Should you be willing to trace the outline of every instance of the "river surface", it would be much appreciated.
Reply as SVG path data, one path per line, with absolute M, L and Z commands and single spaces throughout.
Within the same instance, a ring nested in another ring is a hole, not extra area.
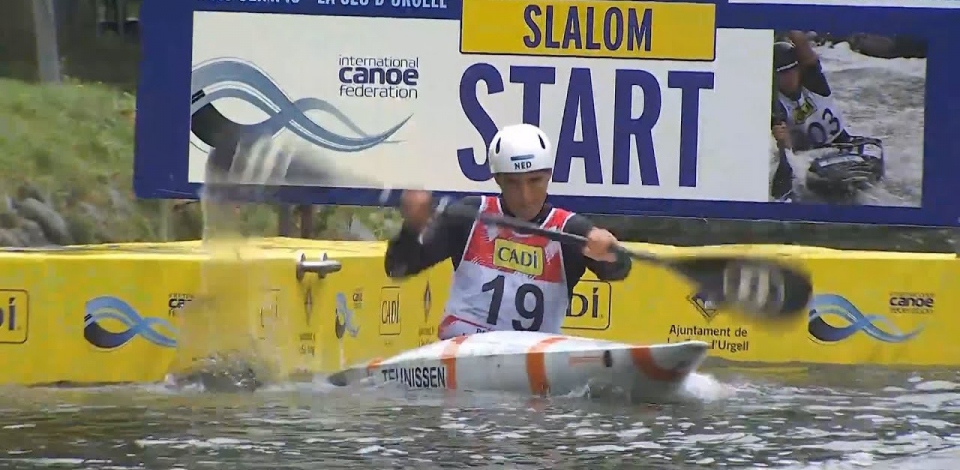
M 334 388 L 322 382 L 277 386 L 253 393 L 219 394 L 197 390 L 171 391 L 161 385 L 104 387 L 88 389 L 10 388 L 0 390 L 0 468 L 21 469 L 203 469 L 472 468 L 565 469 L 586 468 L 677 469 L 709 467 L 733 468 L 955 470 L 960 464 L 960 374 L 950 370 L 909 372 L 859 368 L 784 368 L 750 369 L 717 364 L 688 379 L 684 403 L 664 405 L 634 405 L 569 397 L 541 399 L 502 395 L 416 396 L 391 388 Z

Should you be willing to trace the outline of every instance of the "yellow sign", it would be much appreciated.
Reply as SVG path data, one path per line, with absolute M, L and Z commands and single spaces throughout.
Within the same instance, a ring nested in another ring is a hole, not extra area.
M 591 280 L 581 280 L 575 287 L 563 326 L 564 330 L 591 330 L 600 331 L 607 330 L 611 324 L 611 300 L 612 295 L 610 282 Z
M 710 61 L 715 59 L 715 5 L 702 3 L 598 1 L 581 1 L 463 0 L 461 30 L 461 53 L 517 55 Z
M 384 336 L 395 336 L 401 334 L 400 303 L 400 296 L 401 288 L 396 286 L 381 287 L 381 301 L 379 333 Z
M 24 290 L 14 290 L 2 289 L 0 292 L 0 344 L 21 344 L 26 342 L 28 338 L 29 312 L 29 294 Z
M 544 251 L 542 247 L 538 247 L 526 245 L 502 239 L 496 239 L 494 249 L 494 266 L 510 269 L 531 276 L 538 276 L 543 274 Z

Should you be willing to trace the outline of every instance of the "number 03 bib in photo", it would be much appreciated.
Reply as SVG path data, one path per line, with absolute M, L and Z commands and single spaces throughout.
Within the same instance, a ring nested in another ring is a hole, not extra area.
M 805 88 L 801 88 L 800 100 L 794 101 L 778 91 L 778 98 L 787 111 L 788 123 L 792 129 L 804 136 L 810 145 L 817 147 L 831 143 L 845 130 L 845 121 L 841 112 L 836 105 L 832 97 L 821 96 Z
M 537 331 L 559 333 L 570 301 L 560 243 L 542 237 L 518 234 L 509 229 L 490 226 L 475 220 L 461 261 L 455 273 L 445 314 L 494 330 Z M 553 207 L 541 227 L 561 230 L 574 213 Z M 499 197 L 484 197 L 480 209 L 482 213 L 502 215 Z

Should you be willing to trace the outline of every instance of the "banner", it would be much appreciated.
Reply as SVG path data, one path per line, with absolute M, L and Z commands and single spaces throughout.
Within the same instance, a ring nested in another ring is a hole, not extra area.
M 710 3 L 528 0 L 356 0 L 229 2 L 224 1 L 166 2 L 147 0 L 142 13 L 144 55 L 138 99 L 135 189 L 144 198 L 195 198 L 211 165 L 224 165 L 252 182 L 278 184 L 277 197 L 289 203 L 376 205 L 381 190 L 354 181 L 318 182 L 310 173 L 318 158 L 378 179 L 393 188 L 422 188 L 458 195 L 498 192 L 486 164 L 486 147 L 498 128 L 525 121 L 544 128 L 556 151 L 550 200 L 572 210 L 591 213 L 949 226 L 960 225 L 960 208 L 952 181 L 960 169 L 950 130 L 960 128 L 960 100 L 952 91 L 954 29 L 949 25 L 960 13 L 930 0 L 910 7 L 845 6 L 831 0 L 813 4 L 725 2 Z M 242 144 L 258 137 L 272 139 L 277 152 L 254 156 Z M 870 30 L 851 31 L 851 25 L 869 25 Z

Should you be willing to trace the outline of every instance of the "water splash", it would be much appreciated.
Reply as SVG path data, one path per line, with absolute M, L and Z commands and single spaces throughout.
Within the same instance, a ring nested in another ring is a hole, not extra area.
M 732 397 L 737 393 L 737 387 L 723 382 L 711 375 L 702 373 L 691 373 L 684 382 L 682 388 L 683 394 L 690 398 L 705 402 L 712 402 Z

